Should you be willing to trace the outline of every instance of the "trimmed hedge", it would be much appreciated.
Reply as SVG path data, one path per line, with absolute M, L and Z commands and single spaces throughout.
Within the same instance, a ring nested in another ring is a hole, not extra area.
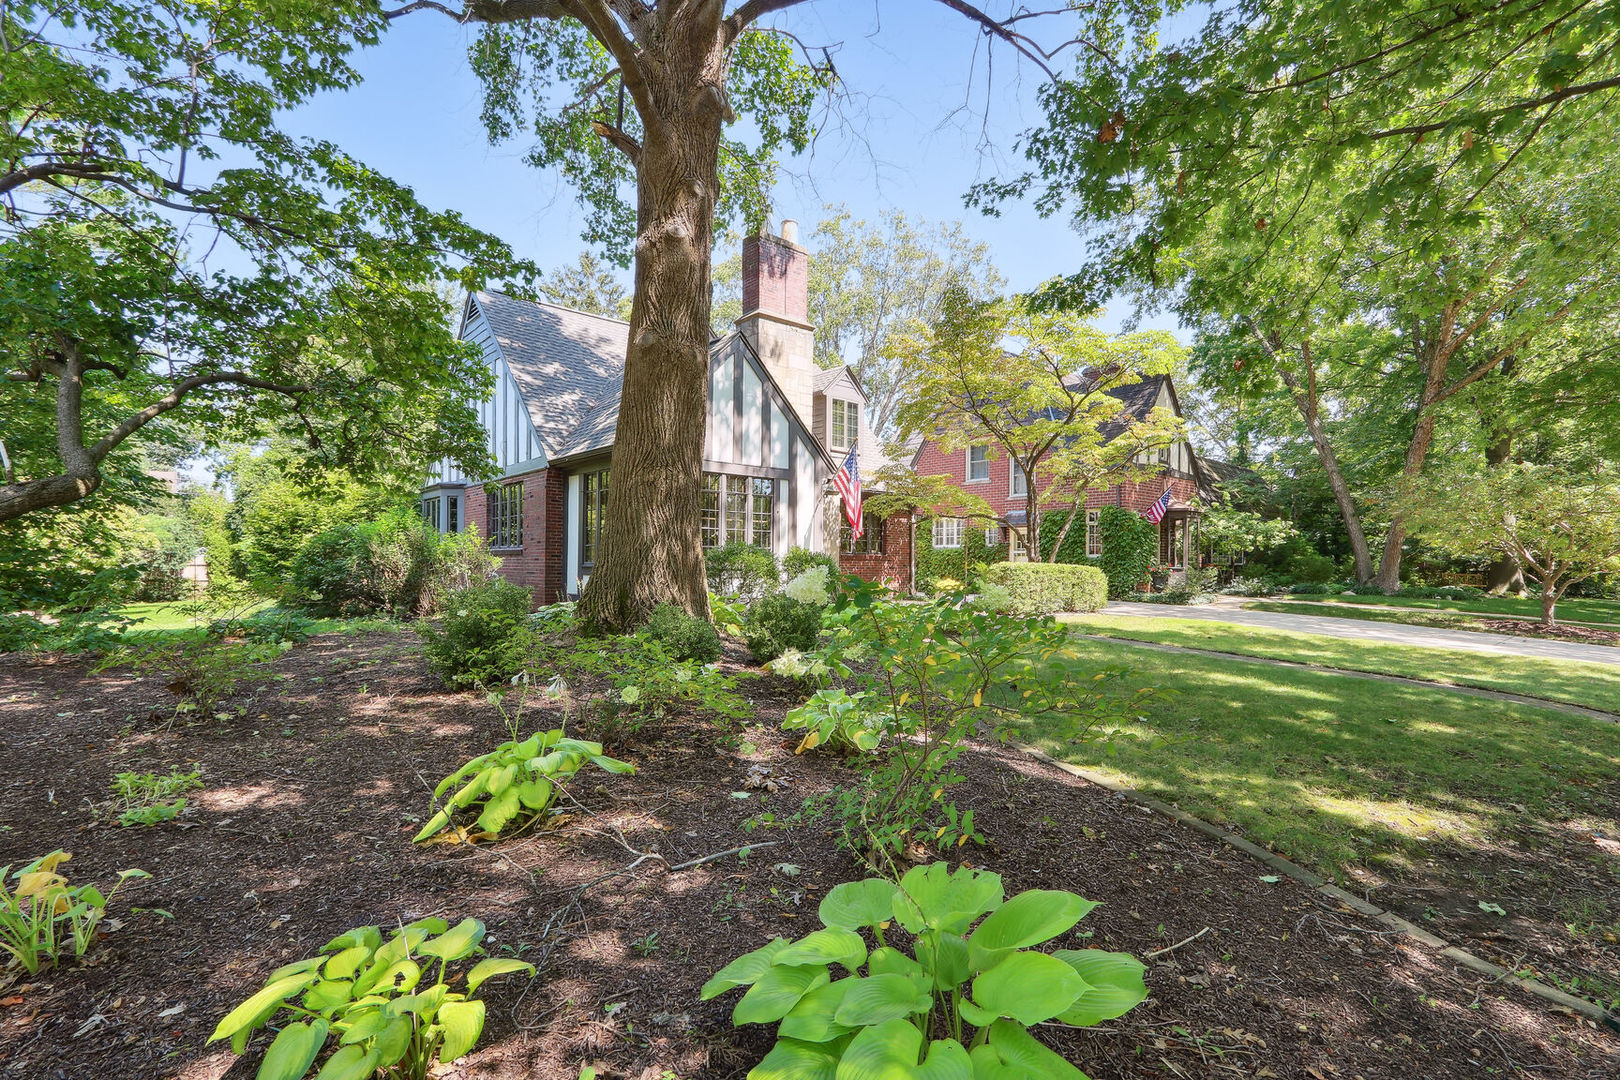
M 1099 563 L 1107 581 L 1107 596 L 1112 599 L 1122 599 L 1128 596 L 1146 579 L 1149 568 L 1158 558 L 1158 526 L 1137 513 L 1118 507 L 1103 507 L 1099 516 L 1099 528 L 1102 553 Z
M 1092 566 L 1057 563 L 1003 563 L 986 567 L 983 576 L 984 582 L 1005 587 L 1011 596 L 1013 613 L 1024 615 L 1058 612 L 1092 612 L 1100 610 L 1106 602 L 1108 580 L 1102 571 Z

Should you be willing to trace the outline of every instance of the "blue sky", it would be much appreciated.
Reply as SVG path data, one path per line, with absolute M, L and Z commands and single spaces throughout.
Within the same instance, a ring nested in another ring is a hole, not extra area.
M 1082 242 L 1063 220 L 1042 220 L 1029 206 L 1008 206 L 1000 218 L 987 218 L 963 207 L 962 197 L 976 180 L 1018 171 L 1014 136 L 1040 121 L 1034 98 L 1040 72 L 997 45 L 993 78 L 986 88 L 985 42 L 966 19 L 927 0 L 821 0 L 791 10 L 776 20 L 811 45 L 840 45 L 834 59 L 853 98 L 846 121 L 824 131 L 812 153 L 785 163 L 785 175 L 775 191 L 776 216 L 794 217 L 812 228 L 824 203 L 845 203 L 860 218 L 894 206 L 931 221 L 961 219 L 968 234 L 986 242 L 1012 289 L 1023 289 L 1079 267 Z M 428 10 L 397 20 L 382 43 L 356 58 L 365 82 L 348 93 L 323 97 L 292 114 L 286 126 L 294 133 L 331 139 L 367 164 L 408 185 L 430 206 L 455 209 L 545 267 L 574 261 L 581 248 L 581 216 L 572 190 L 558 177 L 523 164 L 524 140 L 492 147 L 479 124 L 480 88 L 465 55 L 474 32 Z M 1127 312 L 1110 309 L 1103 323 L 1114 329 Z M 1173 328 L 1175 323 L 1153 318 L 1144 325 Z

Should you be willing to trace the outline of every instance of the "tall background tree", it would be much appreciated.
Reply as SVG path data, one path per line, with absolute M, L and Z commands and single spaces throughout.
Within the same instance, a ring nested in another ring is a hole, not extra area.
M 659 602 L 672 601 L 693 612 L 708 611 L 698 526 L 698 498 L 711 300 L 711 260 L 716 217 L 754 227 L 763 222 L 779 153 L 804 150 L 814 133 L 813 109 L 838 80 L 828 50 L 805 49 L 787 28 L 766 24 L 805 0 L 540 0 L 411 0 L 390 15 L 432 10 L 480 27 L 471 59 L 486 88 L 484 120 L 493 140 L 535 132 L 532 163 L 558 169 L 593 212 L 586 237 L 634 264 L 634 288 L 620 411 L 599 562 L 581 601 L 586 618 L 614 628 L 638 624 Z M 1090 43 L 1112 48 L 1124 22 L 1134 22 L 1139 5 L 1110 3 L 1089 12 L 1063 10 L 1037 20 L 1007 4 L 1000 19 L 963 0 L 937 0 L 975 30 L 1043 67 L 1056 52 Z M 1038 20 L 1055 24 L 1052 52 L 1040 50 L 1033 37 Z
M 612 267 L 605 264 L 589 251 L 582 251 L 577 265 L 555 267 L 537 284 L 536 290 L 543 299 L 551 303 L 594 314 L 623 319 L 629 315 L 630 296 Z
M 487 380 L 476 355 L 453 339 L 438 287 L 448 278 L 468 287 L 514 268 L 506 247 L 449 214 L 435 213 L 331 144 L 292 138 L 276 126 L 277 112 L 358 80 L 347 59 L 353 49 L 376 42 L 387 21 L 373 3 L 359 1 L 255 0 L 222 5 L 189 0 L 86 0 L 66 8 L 25 0 L 0 7 L 0 200 L 0 411 L 5 417 L 0 522 L 85 499 L 120 471 L 112 459 L 170 412 L 221 437 L 252 438 L 274 430 L 298 439 L 308 453 L 363 471 L 407 456 L 456 458 L 476 474 L 489 469 L 475 415 L 454 392 Z

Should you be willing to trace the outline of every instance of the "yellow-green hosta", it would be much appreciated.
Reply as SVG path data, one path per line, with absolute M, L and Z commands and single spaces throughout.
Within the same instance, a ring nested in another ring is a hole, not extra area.
M 327 1042 L 336 1036 L 336 1046 L 319 1071 L 320 1080 L 362 1080 L 386 1069 L 389 1076 L 421 1080 L 435 1060 L 449 1064 L 475 1047 L 485 1023 L 485 1003 L 472 995 L 490 977 L 522 971 L 534 975 L 534 965 L 513 959 L 486 958 L 467 971 L 464 992 L 450 990 L 446 980 L 448 966 L 482 951 L 484 924 L 470 917 L 452 928 L 442 919 L 428 918 L 400 927 L 385 943 L 377 926 L 358 927 L 330 941 L 317 956 L 276 969 L 261 989 L 219 1021 L 208 1042 L 229 1038 L 232 1050 L 241 1055 L 254 1032 L 279 1018 L 283 1026 L 268 1048 L 257 1074 L 258 1080 L 298 1080 L 307 1075 Z M 424 988 L 423 979 L 433 975 L 437 960 L 436 981 Z
M 493 751 L 471 760 L 440 782 L 434 792 L 435 804 L 457 785 L 461 785 L 431 817 L 412 841 L 421 842 L 448 828 L 459 811 L 477 812 L 475 827 L 492 836 L 517 823 L 515 831 L 537 823 L 550 813 L 561 787 L 588 762 L 615 775 L 634 772 L 634 765 L 602 755 L 602 744 L 566 737 L 560 728 L 501 744 Z
M 1084 1074 L 1029 1034 L 1028 1027 L 1050 1020 L 1085 1027 L 1121 1016 L 1147 997 L 1142 964 L 1130 955 L 1096 950 L 1031 951 L 1066 933 L 1097 904 L 1060 890 L 1030 890 L 1006 900 L 1000 875 L 937 863 L 910 870 L 897 885 L 881 878 L 843 884 L 829 891 L 818 909 L 823 928 L 791 943 L 781 938 L 730 963 L 703 986 L 704 1001 L 738 987 L 750 987 L 733 1009 L 734 1024 L 778 1022 L 777 1044 L 749 1075 L 750 1080 L 839 1080 L 870 1076 L 994 1080 L 1084 1080 Z M 897 923 L 913 937 L 913 956 L 886 944 L 884 931 Z M 869 949 L 861 930 L 871 930 L 877 947 Z

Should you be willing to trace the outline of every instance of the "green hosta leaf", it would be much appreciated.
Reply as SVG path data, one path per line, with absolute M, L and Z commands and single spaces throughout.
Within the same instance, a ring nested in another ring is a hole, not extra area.
M 976 1005 L 969 999 L 964 997 L 956 1004 L 962 1019 L 978 1028 L 987 1027 L 999 1018 L 997 1014 Z
M 326 963 L 324 974 L 327 979 L 351 979 L 359 968 L 372 954 L 374 948 L 363 945 L 355 945 L 336 953 Z
M 347 980 L 325 980 L 314 985 L 304 995 L 303 1002 L 306 1008 L 318 1012 L 347 1004 L 352 998 L 353 983 Z
M 997 1080 L 1090 1080 L 1081 1071 L 1035 1039 L 1022 1025 L 1010 1020 L 998 1020 L 990 1026 L 986 1044 L 974 1048 L 972 1055 L 975 1080 L 992 1076 Z
M 517 788 L 519 798 L 523 805 L 532 810 L 542 810 L 549 806 L 553 798 L 554 786 L 551 780 L 543 777 L 521 782 Z
M 771 968 L 774 957 L 789 945 L 785 939 L 778 937 L 763 947 L 738 957 L 719 971 L 706 982 L 700 993 L 700 1000 L 707 1001 L 733 988 L 752 984 Z
M 440 781 L 434 790 L 433 795 L 435 799 L 441 798 L 450 788 L 463 779 L 478 772 L 489 762 L 496 757 L 496 753 L 489 753 L 473 758 L 464 764 L 454 772 Z
M 401 1059 L 409 1048 L 416 1025 L 409 1017 L 400 1016 L 389 1021 L 378 1035 L 373 1048 L 378 1055 L 377 1069 L 388 1069 Z
M 508 757 L 524 762 L 535 757 L 542 751 L 542 740 L 540 734 L 536 734 L 523 741 L 511 745 L 508 753 Z
M 827 928 L 815 931 L 784 949 L 771 961 L 775 965 L 793 965 L 838 963 L 852 973 L 868 960 L 865 942 L 858 933 L 845 929 Z
M 864 1029 L 856 1035 L 842 1056 L 835 1074 L 836 1080 L 973 1080 L 972 1065 L 968 1054 L 960 1044 L 951 1039 L 935 1040 L 929 1046 L 927 1058 L 920 1066 L 917 1062 L 924 1038 L 916 1027 L 904 1020 L 896 1019 Z
M 959 935 L 940 931 L 926 931 L 917 938 L 915 946 L 918 960 L 924 968 L 932 973 L 935 987 L 941 989 L 950 989 L 966 981 L 971 974 L 970 953 L 966 940 Z
M 1120 1017 L 1148 997 L 1143 976 L 1145 968 L 1141 962 L 1127 954 L 1097 950 L 1061 950 L 1052 955 L 1068 965 L 1088 984 L 1070 1007 L 1055 1017 L 1064 1023 L 1076 1026 L 1090 1026 Z
M 488 978 L 519 971 L 527 971 L 531 976 L 536 972 L 533 964 L 513 959 L 497 958 L 490 958 L 481 961 L 470 970 L 467 976 L 467 989 L 469 994 L 473 992 Z
M 614 774 L 630 774 L 635 772 L 635 766 L 631 763 L 605 756 L 598 753 L 590 756 L 591 761 L 604 770 Z
M 463 920 L 453 928 L 439 936 L 422 943 L 417 951 L 424 956 L 439 958 L 447 962 L 454 962 L 470 955 L 476 950 L 486 934 L 485 926 L 478 920 L 470 918 Z
M 487 784 L 487 790 L 491 796 L 497 795 L 505 791 L 511 786 L 520 766 L 514 764 L 510 764 L 495 768 L 490 772 Z
M 492 834 L 497 834 L 514 818 L 522 806 L 518 790 L 514 787 L 508 787 L 487 801 L 477 820 L 478 828 Z
M 326 1040 L 330 1025 L 324 1020 L 318 1019 L 310 1023 L 293 1023 L 282 1029 L 267 1051 L 257 1074 L 257 1080 L 302 1080 Z
M 837 1023 L 835 1014 L 849 988 L 860 980 L 845 978 L 818 988 L 805 995 L 782 1020 L 778 1029 L 778 1037 L 813 1043 L 826 1043 L 847 1034 L 852 1026 Z
M 315 957 L 284 965 L 274 970 L 268 977 L 266 983 L 274 982 L 292 975 L 310 973 L 316 971 L 323 962 L 321 957 Z
M 378 948 L 374 956 L 374 963 L 385 968 L 397 961 L 405 958 L 428 936 L 444 932 L 447 924 L 444 920 L 435 918 L 416 921 L 397 930 L 389 940 Z
M 453 1062 L 471 1051 L 481 1034 L 485 1020 L 485 1003 L 480 999 L 445 1001 L 438 1011 L 437 1022 L 443 1027 L 444 1037 L 439 1052 L 439 1060 L 446 1063 Z
M 391 964 L 385 968 L 375 967 L 354 983 L 354 994 L 373 993 L 410 993 L 421 979 L 422 971 L 420 965 L 409 959 L 402 959 Z
M 441 831 L 451 822 L 451 811 L 448 807 L 434 813 L 428 820 L 423 827 L 413 838 L 413 843 L 419 843 Z
M 888 974 L 901 975 L 920 985 L 932 987 L 928 974 L 918 962 L 903 952 L 892 947 L 884 947 L 872 951 L 867 960 L 869 974 L 874 976 Z
M 799 966 L 771 966 L 739 1001 L 733 1011 L 733 1023 L 739 1025 L 750 1023 L 768 1023 L 780 1020 L 809 992 L 829 982 L 829 976 L 824 967 L 817 965 Z
M 842 1042 L 816 1043 L 799 1042 L 788 1038 L 779 1038 L 778 1042 L 759 1064 L 747 1074 L 747 1080 L 836 1080 L 838 1064 L 843 1050 Z
M 357 1044 L 343 1046 L 329 1058 L 314 1080 L 367 1080 L 377 1069 L 380 1056 L 375 1049 L 368 1050 Z
M 865 927 L 874 927 L 893 920 L 895 912 L 896 887 L 892 883 L 879 879 L 869 879 L 863 881 L 840 884 L 829 891 L 820 904 L 818 911 L 819 919 L 825 927 L 852 931 Z
M 983 1008 L 998 1015 L 1011 1017 L 1026 1025 L 1036 1024 L 1054 1017 L 1069 1007 L 1086 987 L 1084 980 L 1064 961 L 1041 953 L 1015 952 L 973 980 L 973 1001 Z
M 489 770 L 477 774 L 450 798 L 450 805 L 456 807 L 464 807 L 469 805 L 484 793 L 490 776 Z
M 918 989 L 916 984 L 904 975 L 892 974 L 880 974 L 868 978 L 851 980 L 856 984 L 849 988 L 835 1014 L 838 1023 L 853 1027 L 882 1023 L 928 1010 L 932 1004 L 932 995 Z
M 952 874 L 944 862 L 936 862 L 914 868 L 901 878 L 899 895 L 894 904 L 895 916 L 908 931 L 916 934 L 926 927 L 961 934 L 981 915 L 995 910 L 1002 904 L 1004 893 L 1001 877 L 997 874 L 962 867 Z
M 347 1045 L 363 1041 L 379 1034 L 390 1024 L 393 1019 L 378 1008 L 368 1008 L 362 1011 L 352 1008 L 345 1018 L 354 1018 L 339 1039 L 341 1045 Z
M 283 1002 L 297 994 L 317 980 L 318 976 L 311 972 L 285 976 L 272 981 L 234 1009 L 218 1022 L 208 1042 L 231 1037 L 239 1032 L 250 1030 L 256 1020 L 271 1013 Z
M 968 943 L 989 952 L 1005 949 L 1026 949 L 1052 939 L 1071 928 L 1097 905 L 1091 901 L 1057 889 L 1032 889 L 1014 897 L 989 914 L 968 939 Z

